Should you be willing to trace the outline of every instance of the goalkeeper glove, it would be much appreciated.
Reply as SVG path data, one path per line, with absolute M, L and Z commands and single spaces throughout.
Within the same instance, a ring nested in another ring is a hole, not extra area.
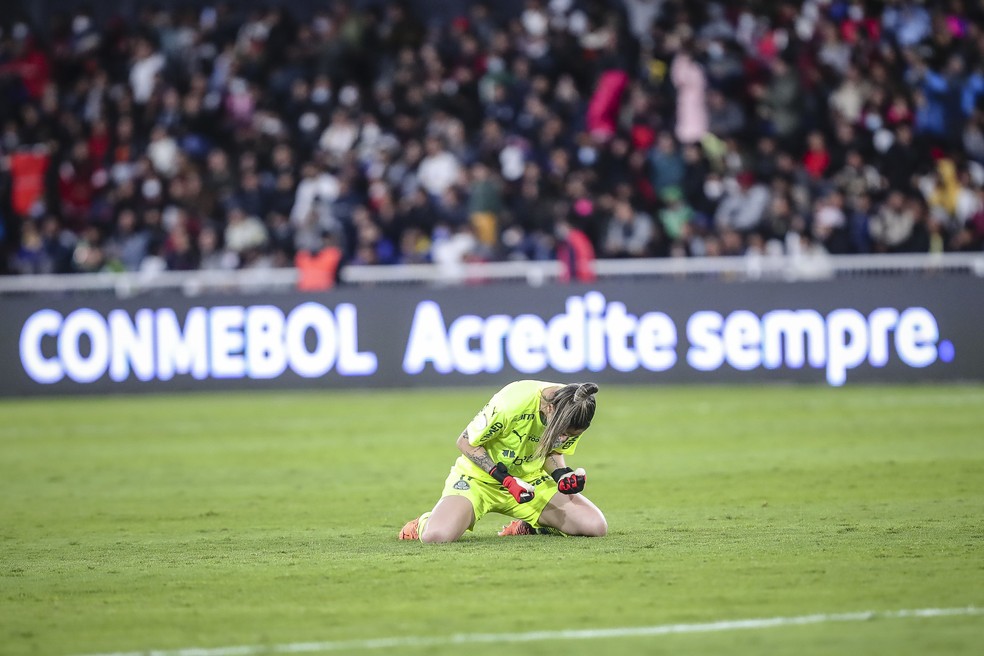
M 551 475 L 557 483 L 559 491 L 564 494 L 576 494 L 582 492 L 585 486 L 586 478 L 585 470 L 581 467 L 576 470 L 567 467 L 555 469 Z
M 491 476 L 507 489 L 516 501 L 519 504 L 530 502 L 534 497 L 534 489 L 530 484 L 523 480 L 510 475 L 505 465 L 501 463 L 497 463 L 489 472 Z

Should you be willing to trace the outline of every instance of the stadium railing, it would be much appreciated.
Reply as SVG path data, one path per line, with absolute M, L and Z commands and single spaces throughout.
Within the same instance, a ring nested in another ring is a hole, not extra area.
M 922 274 L 984 277 L 984 252 L 964 253 L 850 255 L 816 255 L 743 257 L 597 260 L 593 267 L 598 279 L 690 279 L 711 278 L 737 281 L 768 280 L 793 282 L 830 279 L 846 276 Z M 0 276 L 0 295 L 47 293 L 108 293 L 121 298 L 157 290 L 177 290 L 188 296 L 218 292 L 268 292 L 296 289 L 299 273 L 293 268 L 223 271 L 212 270 Z M 563 276 L 563 267 L 559 261 L 511 261 L 461 264 L 357 265 L 344 266 L 339 273 L 339 284 L 352 286 L 395 285 L 426 285 L 440 287 L 484 284 L 499 281 L 523 282 L 535 286 L 557 281 Z

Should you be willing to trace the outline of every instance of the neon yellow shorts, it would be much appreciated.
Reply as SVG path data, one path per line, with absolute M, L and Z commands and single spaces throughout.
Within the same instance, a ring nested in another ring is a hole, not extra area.
M 498 483 L 481 480 L 462 473 L 453 466 L 445 483 L 442 496 L 463 496 L 471 501 L 476 519 L 467 530 L 472 530 L 476 522 L 490 512 L 495 512 L 528 522 L 534 526 L 538 526 L 538 518 L 549 501 L 558 491 L 556 483 L 553 478 L 545 473 L 535 479 L 526 481 L 534 486 L 534 499 L 524 504 L 517 503 L 510 493 Z

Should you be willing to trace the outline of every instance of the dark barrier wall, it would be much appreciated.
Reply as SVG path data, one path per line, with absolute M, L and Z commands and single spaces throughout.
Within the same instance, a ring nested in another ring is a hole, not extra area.
M 344 289 L 325 294 L 227 295 L 190 299 L 169 293 L 128 300 L 38 297 L 0 301 L 0 364 L 3 368 L 0 394 L 90 393 L 214 389 L 496 385 L 518 377 L 627 383 L 764 382 L 824 382 L 835 386 L 865 382 L 908 382 L 938 380 L 984 380 L 984 350 L 979 345 L 980 328 L 984 325 L 984 282 L 973 278 L 849 279 L 817 283 L 619 282 L 590 287 L 497 285 L 429 290 L 412 288 Z

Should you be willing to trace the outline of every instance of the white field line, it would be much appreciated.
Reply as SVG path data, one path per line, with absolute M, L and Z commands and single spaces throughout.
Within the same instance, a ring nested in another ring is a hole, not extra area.
M 531 642 L 554 640 L 580 640 L 659 636 L 673 634 L 702 633 L 795 626 L 839 622 L 859 622 L 880 619 L 929 618 L 984 615 L 984 608 L 970 606 L 962 608 L 931 608 L 890 611 L 874 611 L 717 621 L 705 623 L 668 624 L 643 627 L 541 631 L 520 633 L 480 634 L 474 633 L 427 637 L 408 636 L 373 639 L 257 645 L 248 645 L 207 648 L 190 647 L 177 649 L 93 654 L 88 656 L 258 656 L 266 654 L 289 654 L 422 647 L 457 646 L 480 644 Z

